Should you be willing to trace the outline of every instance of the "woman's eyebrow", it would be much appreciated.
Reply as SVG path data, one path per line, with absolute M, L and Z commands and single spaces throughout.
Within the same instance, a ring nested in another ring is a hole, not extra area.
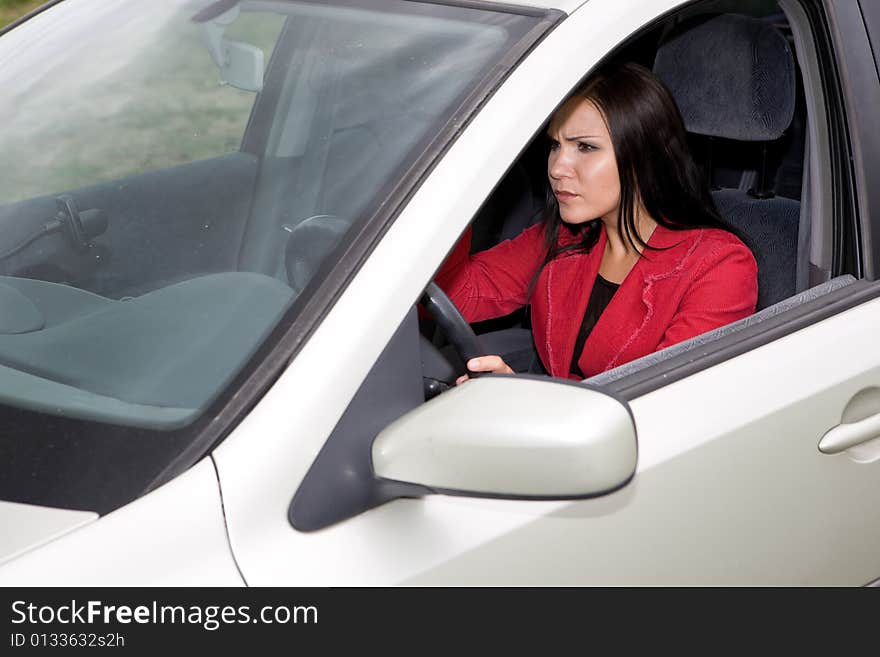
M 586 139 L 601 139 L 604 137 L 601 135 L 575 135 L 573 136 L 566 136 L 562 137 L 563 140 L 571 142 Z M 557 138 L 549 131 L 545 133 L 547 138 L 554 140 Z

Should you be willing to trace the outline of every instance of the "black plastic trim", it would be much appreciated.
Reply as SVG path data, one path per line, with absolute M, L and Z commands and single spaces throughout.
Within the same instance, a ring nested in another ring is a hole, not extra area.
M 876 34 L 872 34 L 872 30 L 878 30 L 878 19 L 880 19 L 880 12 L 877 8 L 876 0 L 872 0 L 872 4 L 866 4 L 865 0 L 859 0 L 861 17 L 865 25 L 869 45 L 875 61 L 875 68 L 880 78 L 880 30 Z
M 704 345 L 694 350 L 677 356 L 603 386 L 628 400 L 634 399 L 750 351 L 864 303 L 880 297 L 880 284 L 865 280 L 860 280 L 773 317 Z
M 863 246 L 860 229 L 858 196 L 855 182 L 857 175 L 855 168 L 850 124 L 853 115 L 851 109 L 847 112 L 847 100 L 843 85 L 845 77 L 842 70 L 840 52 L 835 50 L 835 40 L 832 33 L 837 24 L 827 10 L 818 2 L 804 0 L 802 6 L 809 19 L 821 71 L 823 98 L 829 121 L 830 152 L 832 169 L 832 263 L 831 278 L 848 273 L 860 278 L 864 277 Z M 843 39 L 842 49 L 849 39 Z
M 427 493 L 423 487 L 409 483 L 377 479 L 373 474 L 371 452 L 374 439 L 384 427 L 424 403 L 423 385 L 420 366 L 418 321 L 415 310 L 411 310 L 384 349 L 340 418 L 294 495 L 288 510 L 288 521 L 298 531 L 315 531 L 356 515 L 388 501 L 402 497 L 419 497 Z
M 877 110 L 880 105 L 880 79 L 878 75 L 878 64 L 865 17 L 866 11 L 871 17 L 871 25 L 877 29 L 875 2 L 858 4 L 855 0 L 826 0 L 833 30 L 849 126 L 853 142 L 852 161 L 858 194 L 854 198 L 861 216 L 862 241 L 860 250 L 865 267 L 864 275 L 873 279 L 880 277 L 880 187 L 875 183 L 880 177 L 880 133 L 878 129 Z M 874 34 L 875 42 L 880 35 Z
M 541 8 L 484 0 L 406 0 L 407 2 L 464 8 L 484 10 L 502 13 L 507 13 L 532 17 L 543 17 L 547 11 Z
M 592 499 L 605 496 L 625 488 L 634 479 L 637 468 L 634 468 L 628 477 L 618 485 L 602 491 L 584 495 L 553 496 L 531 495 L 512 495 L 439 488 L 428 488 L 428 494 L 434 494 L 461 497 L 518 501 L 578 501 Z M 390 483 L 405 484 L 405 482 L 397 482 L 393 480 L 381 480 Z

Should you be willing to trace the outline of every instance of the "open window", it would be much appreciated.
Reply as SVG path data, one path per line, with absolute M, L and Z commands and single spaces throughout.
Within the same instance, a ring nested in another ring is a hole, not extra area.
M 634 61 L 653 70 L 670 87 L 685 119 L 693 153 L 711 181 L 712 196 L 722 216 L 743 233 L 758 262 L 759 297 L 756 315 L 591 378 L 590 383 L 609 384 L 772 318 L 850 285 L 862 276 L 855 253 L 855 209 L 845 200 L 853 197 L 847 166 L 846 132 L 827 30 L 817 6 L 795 0 L 743 2 L 711 0 L 693 3 L 646 27 L 609 55 L 606 60 Z M 546 168 L 547 146 L 541 128 L 474 219 L 472 251 L 481 251 L 517 234 L 542 219 L 548 191 Z M 518 372 L 542 372 L 531 341 L 527 307 L 506 317 L 473 325 L 489 353 L 498 353 Z M 460 372 L 463 366 L 429 322 L 422 330 Z M 645 372 L 639 379 L 640 388 L 657 373 Z
M 855 216 L 852 207 L 839 199 L 851 198 L 852 182 L 844 166 L 848 146 L 830 42 L 821 12 L 811 3 L 765 0 L 748 4 L 714 1 L 693 3 L 646 27 L 609 55 L 609 59 L 634 61 L 653 69 L 672 89 L 686 118 L 694 152 L 713 180 L 713 196 L 723 216 L 745 233 L 759 263 L 759 307 L 755 315 L 585 380 L 585 387 L 607 393 L 624 406 L 632 399 L 784 335 L 837 310 L 836 301 L 854 298 L 851 291 L 862 283 L 858 264 L 849 256 Z M 414 338 L 415 314 L 404 321 L 306 476 L 290 508 L 290 522 L 299 529 L 316 529 L 396 497 L 425 494 L 426 488 L 375 479 L 368 435 L 376 433 L 438 392 L 437 380 L 449 387 L 464 368 L 435 326 L 422 316 L 420 346 Z M 473 250 L 484 250 L 541 220 L 546 196 L 546 150 L 543 127 L 522 152 L 473 220 Z M 474 326 L 491 353 L 498 353 L 520 373 L 538 374 L 527 310 Z M 717 69 L 700 69 L 707 45 L 720 43 L 727 54 L 713 64 L 730 67 L 730 76 L 742 85 L 724 90 L 731 97 L 718 106 L 707 103 L 718 92 Z M 756 75 L 766 84 L 762 89 L 750 86 Z M 751 53 L 759 54 L 757 73 L 752 69 Z M 741 116 L 746 108 L 757 109 L 757 116 Z M 421 373 L 412 365 L 418 353 Z M 424 390 L 419 389 L 418 373 L 423 376 Z

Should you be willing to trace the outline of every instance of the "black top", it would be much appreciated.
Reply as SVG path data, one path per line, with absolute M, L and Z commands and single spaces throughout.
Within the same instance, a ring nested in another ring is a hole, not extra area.
M 585 378 L 583 372 L 579 369 L 578 361 L 586 341 L 603 311 L 607 306 L 620 285 L 606 280 L 601 275 L 597 274 L 578 335 L 575 346 L 569 371 L 581 378 Z

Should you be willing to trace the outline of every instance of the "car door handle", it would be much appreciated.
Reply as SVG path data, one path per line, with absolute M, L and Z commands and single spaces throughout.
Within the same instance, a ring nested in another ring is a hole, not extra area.
M 841 424 L 831 429 L 823 436 L 818 445 L 818 450 L 826 454 L 835 454 L 860 444 L 880 437 L 880 414 L 876 414 L 857 422 Z

